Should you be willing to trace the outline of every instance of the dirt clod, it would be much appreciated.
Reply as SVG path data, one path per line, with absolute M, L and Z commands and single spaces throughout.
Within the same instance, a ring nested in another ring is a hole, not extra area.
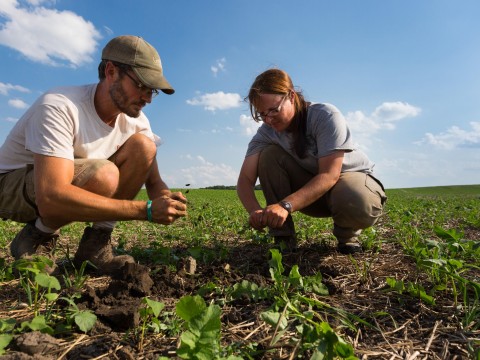
M 17 336 L 15 340 L 17 346 L 19 350 L 30 355 L 39 354 L 43 355 L 48 353 L 59 346 L 59 340 L 47 334 L 42 333 L 38 331 L 34 331 L 27 333 L 23 333 Z

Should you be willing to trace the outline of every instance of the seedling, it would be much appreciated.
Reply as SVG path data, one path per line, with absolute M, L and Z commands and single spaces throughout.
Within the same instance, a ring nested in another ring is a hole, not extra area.
M 152 329 L 155 333 L 159 333 L 162 328 L 165 326 L 161 324 L 158 318 L 160 313 L 164 307 L 164 303 L 155 301 L 146 297 L 142 299 L 143 308 L 142 306 L 139 310 L 141 322 L 140 333 L 138 344 L 139 351 L 143 351 L 143 346 L 144 342 L 145 334 L 148 329 Z
M 183 332 L 180 338 L 180 344 L 176 354 L 183 359 L 218 359 L 221 352 L 220 343 L 221 321 L 220 322 L 221 308 L 217 305 L 211 304 L 207 307 L 204 300 L 199 295 L 194 296 L 185 296 L 180 299 L 176 306 L 177 315 L 184 320 L 187 330 Z

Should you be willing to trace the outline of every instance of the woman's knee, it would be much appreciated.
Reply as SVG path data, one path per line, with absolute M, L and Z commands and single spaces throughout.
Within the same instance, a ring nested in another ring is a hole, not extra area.
M 365 174 L 357 173 L 355 174 L 349 174 L 332 189 L 330 200 L 334 222 L 340 226 L 361 229 L 374 225 L 383 212 L 384 194 L 382 189 L 375 180 Z

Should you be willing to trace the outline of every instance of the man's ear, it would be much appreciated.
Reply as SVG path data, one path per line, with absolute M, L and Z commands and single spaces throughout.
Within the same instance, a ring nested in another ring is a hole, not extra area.
M 119 71 L 119 68 L 116 66 L 110 61 L 108 61 L 105 67 L 105 78 L 110 80 L 114 80 L 118 75 Z

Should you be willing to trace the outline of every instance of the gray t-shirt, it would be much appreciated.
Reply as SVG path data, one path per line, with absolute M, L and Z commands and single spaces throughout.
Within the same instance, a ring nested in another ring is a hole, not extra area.
M 311 173 L 316 175 L 319 171 L 318 166 L 318 159 L 322 157 L 327 156 L 337 151 L 345 151 L 342 168 L 341 172 L 361 172 L 369 174 L 373 172 L 374 163 L 370 161 L 366 155 L 355 148 L 352 139 L 351 134 L 344 117 L 341 113 L 334 105 L 317 103 L 309 105 L 307 114 L 306 139 L 307 143 L 306 148 L 306 155 L 302 160 L 298 157 L 293 149 L 293 139 L 292 134 L 286 131 L 278 132 L 264 123 L 259 129 L 250 142 L 247 150 L 246 157 L 259 153 L 266 147 L 272 144 L 276 144 L 282 147 L 287 152 L 296 159 L 299 165 Z

